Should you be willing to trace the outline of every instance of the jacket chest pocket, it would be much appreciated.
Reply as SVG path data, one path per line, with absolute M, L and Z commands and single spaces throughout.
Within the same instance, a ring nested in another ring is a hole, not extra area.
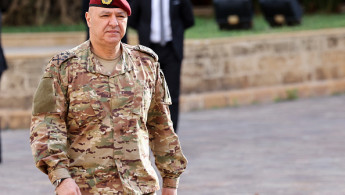
M 150 105 L 152 94 L 152 89 L 149 85 L 145 80 L 138 79 L 130 75 L 125 75 L 131 73 L 127 73 L 119 77 L 114 78 L 114 82 L 111 82 L 110 87 L 112 92 L 111 105 L 113 112 L 121 113 L 121 115 L 129 115 L 127 114 L 141 115 L 147 111 Z
M 107 101 L 107 97 L 103 97 L 97 93 L 94 89 L 87 86 L 83 86 L 80 90 L 71 92 L 70 95 L 70 99 L 69 112 L 68 116 L 73 119 L 74 119 L 76 123 L 80 126 L 83 126 L 90 123 L 99 123 L 106 115 L 106 114 L 103 103 Z

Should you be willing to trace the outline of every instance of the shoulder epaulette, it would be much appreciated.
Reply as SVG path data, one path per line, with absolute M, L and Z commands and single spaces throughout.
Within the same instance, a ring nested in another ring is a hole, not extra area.
M 158 55 L 151 49 L 147 47 L 141 45 L 137 45 L 132 48 L 135 50 L 140 51 L 149 55 L 154 58 L 155 61 L 158 61 Z
M 51 59 L 51 64 L 58 67 L 64 62 L 73 57 L 76 57 L 76 54 L 73 52 L 69 50 L 65 51 L 55 56 Z

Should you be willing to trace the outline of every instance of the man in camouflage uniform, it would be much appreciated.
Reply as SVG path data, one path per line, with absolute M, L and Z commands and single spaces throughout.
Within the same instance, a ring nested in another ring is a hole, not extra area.
M 157 167 L 163 179 L 162 195 L 170 195 L 177 194 L 176 189 L 178 185 L 179 177 L 186 167 L 187 162 L 182 153 L 177 135 L 174 132 L 168 107 L 171 103 L 170 97 L 163 74 L 159 67 L 157 55 L 151 49 L 141 46 L 130 46 L 119 42 L 125 33 L 128 16 L 132 13 L 128 4 L 125 0 L 91 0 L 89 12 L 85 14 L 90 30 L 90 40 L 70 50 L 64 52 L 53 57 L 48 65 L 34 97 L 31 131 L 31 147 L 38 168 L 49 176 L 50 181 L 56 186 L 56 193 L 60 195 L 69 194 L 121 194 L 130 195 L 153 194 L 159 189 L 158 178 L 150 162 L 149 155 L 150 147 L 154 155 Z

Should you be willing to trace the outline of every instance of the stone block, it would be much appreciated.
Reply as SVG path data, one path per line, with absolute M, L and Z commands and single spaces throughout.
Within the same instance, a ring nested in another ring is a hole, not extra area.
M 283 71 L 288 65 L 288 59 L 284 56 L 278 56 L 272 55 L 274 56 L 264 56 L 258 59 L 258 67 L 261 72 L 273 72 L 278 73 Z
M 213 59 L 211 63 L 211 61 L 204 64 L 204 79 L 208 80 L 211 79 L 215 79 L 222 78 L 224 77 L 225 69 L 225 63 L 223 60 L 219 59 Z M 208 61 L 207 59 L 206 61 Z
M 339 75 L 338 68 L 335 66 L 324 66 L 326 67 L 321 67 L 317 68 L 317 70 L 316 71 L 318 80 L 324 80 L 331 79 L 335 79 L 340 77 Z
M 199 92 L 202 92 L 206 90 L 204 85 L 203 84 L 204 81 L 199 79 L 195 79 L 195 77 L 189 76 L 185 76 L 181 78 L 181 93 L 183 94 L 187 94 Z
M 207 79 L 209 80 L 205 80 L 205 83 L 204 81 L 203 85 L 206 90 L 207 91 L 214 92 L 212 91 L 222 90 L 222 84 L 221 79 Z
M 31 76 L 26 79 L 26 84 L 28 87 L 28 89 L 35 91 L 37 88 L 39 83 L 42 76 L 38 77 L 36 74 L 35 76 Z
M 281 84 L 280 80 L 281 76 L 279 73 L 272 73 L 262 72 L 264 73 L 253 74 L 255 75 L 250 75 L 250 77 L 248 77 L 249 87 L 259 87 L 272 86 Z
M 297 42 L 287 39 L 289 40 L 283 40 L 278 42 L 272 43 L 272 47 L 275 54 L 289 54 L 293 52 L 294 54 L 297 50 L 297 46 L 294 44 Z
M 282 75 L 283 78 L 282 79 L 284 84 L 297 83 L 303 82 L 305 79 L 303 78 L 307 77 L 308 79 L 308 75 L 304 74 L 301 72 L 291 70 L 287 72 Z
M 50 46 L 71 45 L 77 45 L 83 42 L 86 38 L 85 39 L 86 34 L 83 32 L 64 32 L 66 33 L 61 32 L 57 33 L 54 32 L 50 33 L 6 33 L 2 34 L 3 38 L 3 45 L 6 47 L 16 47 L 21 46 L 19 47 L 38 46 Z
M 322 37 L 310 37 L 306 38 L 302 38 L 300 41 L 299 47 L 301 52 L 303 52 L 318 51 L 323 50 L 322 43 Z
M 331 79 L 343 77 L 345 74 L 344 68 L 345 66 L 345 51 L 343 50 L 336 50 L 332 51 L 324 52 L 321 56 L 322 63 L 322 67 L 319 67 L 319 71 L 324 79 Z
M 32 95 L 24 95 L 20 96 L 17 94 L 1 94 L 0 97 L 0 109 L 5 109 L 3 108 L 10 109 L 30 109 L 32 105 L 32 101 L 33 99 Z
M 252 51 L 248 44 L 237 44 L 239 45 L 234 45 L 233 48 L 232 55 L 238 57 L 244 56 L 248 56 L 248 55 L 252 54 Z
M 337 80 L 333 82 L 332 88 L 332 92 L 333 94 L 338 93 L 344 93 L 345 91 L 345 80 Z
M 180 108 L 179 108 L 181 112 L 185 112 L 189 111 L 198 110 L 204 109 L 204 105 L 203 96 L 199 94 L 191 94 L 189 95 L 182 95 L 180 98 Z
M 290 85 L 284 85 L 267 87 L 253 88 L 244 89 L 238 90 L 232 90 L 213 92 L 207 92 L 189 95 L 185 94 L 181 96 L 181 103 L 180 105 L 181 111 L 188 111 L 202 109 L 207 109 L 218 108 L 228 106 L 236 106 L 253 104 L 260 103 L 271 102 L 279 100 L 292 100 L 300 98 L 305 98 L 309 97 L 318 96 L 328 95 L 345 92 L 345 78 L 340 80 L 326 81 L 309 82 Z
M 221 79 L 221 84 L 223 89 L 244 89 L 250 87 L 249 82 L 250 75 L 243 75 L 241 76 L 236 76 L 226 77 Z
M 205 94 L 204 101 L 204 109 L 210 109 L 219 108 L 223 107 L 228 106 L 228 102 L 227 97 L 223 94 L 225 93 L 219 92 L 220 93 L 215 92 L 217 93 L 210 93 L 206 95 Z
M 0 110 L 1 129 L 28 129 L 30 128 L 31 118 L 31 111 L 25 110 Z
M 312 87 L 311 95 L 314 96 L 322 96 L 331 94 L 331 89 L 330 89 L 328 84 L 327 81 L 321 83 L 321 82 L 314 85 Z
M 264 88 L 257 90 L 254 91 L 253 99 L 253 103 L 256 102 L 265 103 L 275 101 L 273 100 L 277 97 L 276 88 L 272 87 L 273 88 Z
M 296 89 L 298 90 L 298 94 L 299 98 L 305 98 L 309 97 L 313 95 L 312 88 L 310 85 L 311 84 L 307 84 L 306 83 L 298 85 L 296 88 L 291 87 L 289 90 Z
M 333 36 L 331 36 L 327 38 L 327 45 L 329 49 L 336 49 L 339 45 L 339 41 L 340 43 L 339 37 Z
M 25 75 L 9 70 L 4 72 L 1 85 L 1 93 L 18 92 L 16 93 L 21 94 L 25 89 Z
M 253 90 L 249 89 L 245 89 L 247 90 L 240 90 L 230 91 L 226 93 L 226 97 L 228 97 L 228 105 L 232 106 L 247 105 L 254 103 L 255 101 L 253 93 Z
M 229 69 L 229 75 L 232 76 L 250 75 L 265 71 L 258 67 L 258 58 L 253 57 L 251 58 L 233 58 L 233 59 L 230 64 L 229 63 L 227 69 Z

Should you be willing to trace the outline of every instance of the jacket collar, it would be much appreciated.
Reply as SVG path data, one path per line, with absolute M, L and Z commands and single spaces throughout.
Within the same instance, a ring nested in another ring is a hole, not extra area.
M 91 44 L 89 40 L 88 40 L 76 48 L 73 49 L 76 54 L 76 56 L 80 59 L 80 63 L 86 65 L 86 70 L 91 73 L 114 77 L 125 73 L 133 69 L 133 61 L 131 57 L 130 56 L 130 52 L 121 42 L 121 51 L 122 49 L 121 60 L 114 66 L 116 66 L 113 72 L 110 74 L 106 72 L 103 66 L 91 51 Z

